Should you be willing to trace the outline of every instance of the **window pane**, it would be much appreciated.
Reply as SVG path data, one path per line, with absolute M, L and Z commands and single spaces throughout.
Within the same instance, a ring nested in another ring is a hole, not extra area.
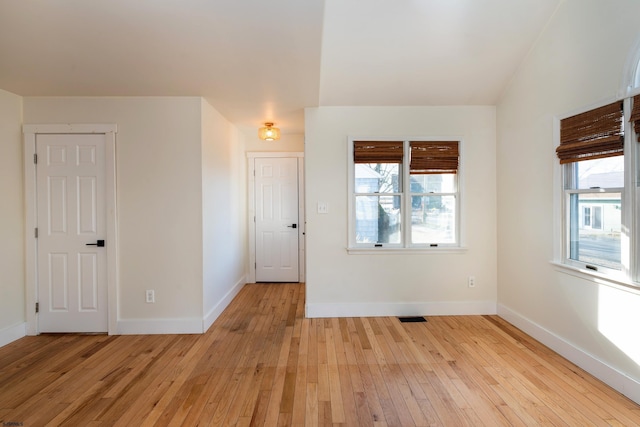
M 590 227 L 591 225 L 591 207 L 587 206 L 584 206 L 583 209 L 583 222 L 582 220 L 583 227 Z
M 451 193 L 456 191 L 456 174 L 413 174 L 410 176 L 411 186 L 411 192 L 416 193 Z
M 400 164 L 394 163 L 377 163 L 373 164 L 355 164 L 355 193 L 397 193 L 402 191 L 401 178 L 401 169 Z
M 440 243 L 455 243 L 455 196 L 412 196 L 411 200 L 412 204 L 411 227 L 411 239 L 413 244 Z
M 567 180 L 565 188 L 570 189 L 611 188 L 620 188 L 624 187 L 624 156 L 613 157 L 583 161 L 567 164 Z
M 602 229 L 602 206 L 594 206 L 592 211 L 593 213 L 592 224 L 592 228 L 595 229 Z
M 570 195 L 570 258 L 577 261 L 619 270 L 621 269 L 621 193 L 584 193 Z
M 401 219 L 400 214 L 401 196 L 356 196 L 356 243 L 401 243 L 401 231 L 400 227 Z

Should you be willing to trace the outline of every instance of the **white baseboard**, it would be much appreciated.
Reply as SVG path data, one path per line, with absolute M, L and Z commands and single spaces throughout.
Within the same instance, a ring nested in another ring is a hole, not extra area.
M 167 334 L 202 334 L 208 329 L 246 284 L 244 275 L 227 293 L 205 316 L 203 319 L 196 318 L 162 319 L 122 319 L 117 322 L 117 330 L 116 334 L 121 335 Z
M 206 313 L 204 318 L 202 328 L 205 333 L 209 328 L 231 302 L 244 286 L 246 284 L 246 280 L 244 275 L 229 291 L 217 304 Z
M 0 347 L 1 347 L 21 338 L 26 336 L 26 323 L 23 322 L 7 328 L 0 330 Z
M 477 315 L 496 314 L 496 303 L 488 301 L 464 301 L 462 302 L 418 302 L 396 303 L 307 303 L 305 308 L 306 310 L 306 317 L 311 318 L 344 317 L 371 317 L 394 316 L 415 316 L 438 315 Z
M 550 348 L 562 356 L 634 401 L 640 404 L 640 383 L 581 349 L 568 342 L 555 334 L 516 312 L 502 305 L 498 305 L 498 315 L 507 321 Z
M 201 334 L 204 332 L 202 328 L 202 319 L 198 318 L 187 318 L 169 319 L 163 318 L 161 319 L 130 319 L 118 320 L 117 325 L 117 330 L 116 335 L 136 335 L 159 334 Z

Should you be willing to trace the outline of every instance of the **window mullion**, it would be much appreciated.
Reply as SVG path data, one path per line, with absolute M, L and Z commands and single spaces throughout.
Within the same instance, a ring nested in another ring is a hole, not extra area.
M 595 187 L 594 188 L 582 189 L 574 189 L 564 190 L 569 194 L 596 194 L 617 193 L 623 193 L 626 189 L 623 187 L 599 188 Z
M 624 101 L 625 149 L 624 153 L 625 161 L 625 187 L 622 191 L 622 226 L 626 237 L 622 243 L 622 248 L 621 258 L 625 275 L 635 281 L 640 281 L 638 273 L 637 248 L 640 247 L 639 243 L 640 236 L 637 235 L 637 219 L 633 212 L 638 212 L 636 204 L 638 203 L 636 185 L 637 167 L 637 148 L 638 142 L 634 135 L 633 124 L 629 122 L 631 116 L 632 106 L 632 99 L 627 97 Z
M 412 196 L 411 192 L 410 169 L 410 158 L 411 150 L 409 141 L 404 141 L 403 172 L 403 188 L 402 188 L 404 196 L 402 200 L 403 213 L 402 217 L 403 219 L 401 224 L 402 232 L 402 246 L 406 248 L 412 246 L 411 237 L 411 219 L 412 211 L 411 204 Z

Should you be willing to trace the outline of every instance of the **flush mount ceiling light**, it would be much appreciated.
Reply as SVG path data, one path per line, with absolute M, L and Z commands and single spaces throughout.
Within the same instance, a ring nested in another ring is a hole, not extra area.
M 258 134 L 259 138 L 263 140 L 270 141 L 278 140 L 280 137 L 280 129 L 272 126 L 275 124 L 267 122 L 264 127 L 259 128 Z

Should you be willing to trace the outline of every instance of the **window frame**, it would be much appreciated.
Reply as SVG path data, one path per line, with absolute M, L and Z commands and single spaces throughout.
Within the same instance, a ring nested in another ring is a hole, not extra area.
M 595 277 L 626 285 L 640 287 L 640 280 L 639 263 L 636 259 L 638 255 L 637 249 L 640 248 L 640 238 L 637 219 L 640 214 L 640 177 L 638 173 L 638 156 L 640 152 L 638 138 L 629 122 L 631 110 L 631 97 L 626 97 L 622 99 L 610 99 L 600 103 L 556 117 L 554 121 L 554 146 L 558 147 L 560 143 L 560 124 L 561 120 L 616 102 L 623 102 L 624 144 L 623 160 L 624 164 L 624 188 L 614 187 L 602 189 L 602 193 L 621 193 L 621 270 L 605 267 L 598 265 L 595 271 L 589 263 L 574 260 L 570 258 L 570 194 L 590 193 L 595 191 L 588 189 L 566 189 L 567 175 L 570 170 L 570 164 L 560 164 L 558 158 L 554 156 L 554 162 L 557 178 L 554 182 L 556 197 L 559 201 L 559 217 L 554 228 L 560 230 L 560 237 L 554 257 L 556 265 L 578 271 L 588 277 Z
M 349 254 L 368 253 L 392 253 L 396 252 L 439 253 L 457 253 L 467 250 L 463 245 L 463 229 L 462 225 L 463 209 L 463 195 L 464 143 L 462 138 L 454 136 L 440 137 L 371 137 L 349 136 L 347 145 L 348 173 L 348 229 L 347 250 Z M 402 174 L 402 191 L 398 193 L 383 193 L 387 195 L 400 195 L 401 211 L 400 215 L 401 239 L 400 243 L 357 243 L 356 238 L 356 195 L 360 196 L 369 194 L 355 192 L 355 174 L 354 145 L 356 141 L 403 141 L 403 158 L 401 166 Z M 458 143 L 458 167 L 456 175 L 456 191 L 452 193 L 428 193 L 433 196 L 444 195 L 453 195 L 456 201 L 454 222 L 455 226 L 454 243 L 433 243 L 415 244 L 411 242 L 411 220 L 412 212 L 411 205 L 412 195 L 417 196 L 423 193 L 411 193 L 410 176 L 410 142 L 434 142 L 436 141 L 449 141 Z

